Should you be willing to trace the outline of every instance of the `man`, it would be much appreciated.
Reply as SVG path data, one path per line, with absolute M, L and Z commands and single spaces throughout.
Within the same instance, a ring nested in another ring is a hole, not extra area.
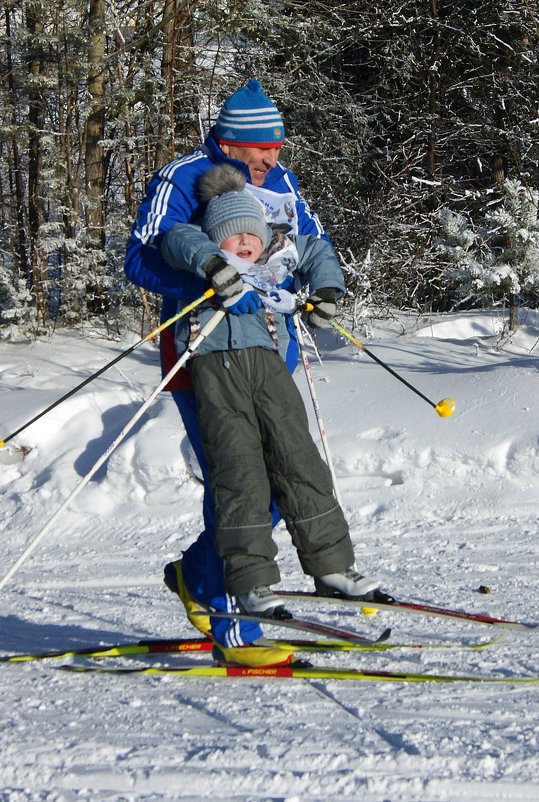
M 295 175 L 281 166 L 278 157 L 284 138 L 284 127 L 280 113 L 255 79 L 251 79 L 246 86 L 231 95 L 222 107 L 215 125 L 203 144 L 185 156 L 174 160 L 159 170 L 151 180 L 140 208 L 127 247 L 125 266 L 127 276 L 133 282 L 163 296 L 162 321 L 171 318 L 177 309 L 200 295 L 208 285 L 195 273 L 180 268 L 190 266 L 175 263 L 173 268 L 164 258 L 162 252 L 169 252 L 175 224 L 202 223 L 204 206 L 196 192 L 200 176 L 218 164 L 230 164 L 245 176 L 248 190 L 263 204 L 267 222 L 287 225 L 292 234 L 308 234 L 328 240 L 318 219 L 301 196 Z M 178 407 L 188 436 L 204 474 L 205 486 L 203 509 L 205 529 L 179 560 L 165 567 L 165 581 L 168 587 L 179 595 L 185 606 L 190 620 L 200 630 L 210 634 L 226 649 L 225 657 L 236 660 L 238 648 L 259 641 L 262 632 L 258 624 L 238 620 L 215 618 L 210 620 L 197 614 L 197 601 L 224 611 L 237 610 L 235 599 L 226 593 L 223 581 L 223 564 L 215 551 L 214 536 L 213 498 L 209 489 L 206 460 L 201 444 L 189 371 L 181 370 L 169 388 Z M 162 371 L 167 372 L 177 360 L 174 344 L 174 331 L 171 325 L 161 335 Z M 215 260 L 213 272 L 206 264 L 208 279 L 222 271 L 227 262 L 215 254 L 216 246 L 200 231 L 199 248 L 193 248 L 193 254 L 205 253 L 209 246 L 208 256 Z M 282 661 L 274 648 L 249 651 L 254 664 Z M 297 362 L 297 345 L 293 337 L 285 359 L 292 372 Z M 335 299 L 328 299 L 325 312 L 330 318 L 335 309 Z M 273 525 L 281 517 L 273 506 Z

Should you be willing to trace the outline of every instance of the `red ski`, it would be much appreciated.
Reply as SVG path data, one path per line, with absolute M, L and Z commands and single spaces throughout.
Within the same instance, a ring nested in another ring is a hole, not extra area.
M 337 597 L 325 597 L 309 591 L 274 591 L 280 598 L 306 600 L 322 605 L 351 605 L 379 610 L 435 616 L 460 620 L 510 629 L 529 631 L 538 628 L 539 624 L 535 622 L 514 621 L 506 619 L 493 617 L 483 614 L 448 608 L 422 603 L 397 601 L 387 602 L 371 602 L 350 600 Z

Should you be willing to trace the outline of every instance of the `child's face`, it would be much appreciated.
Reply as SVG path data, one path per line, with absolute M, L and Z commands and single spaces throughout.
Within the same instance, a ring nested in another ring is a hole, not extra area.
M 230 236 L 220 243 L 220 248 L 236 255 L 241 258 L 248 260 L 254 263 L 260 256 L 263 250 L 262 240 L 257 236 L 247 233 L 241 233 Z

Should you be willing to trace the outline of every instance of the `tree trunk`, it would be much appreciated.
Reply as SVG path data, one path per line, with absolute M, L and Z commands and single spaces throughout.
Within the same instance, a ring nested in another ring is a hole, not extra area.
M 429 106 L 428 110 L 429 126 L 427 150 L 427 172 L 430 178 L 434 178 L 437 165 L 436 151 L 437 141 L 437 119 L 440 89 L 439 84 L 440 50 L 440 36 L 438 22 L 438 15 L 437 0 L 432 0 L 432 4 L 431 8 L 434 27 L 433 36 L 433 42 L 432 61 L 429 68 L 428 84 L 429 86 Z M 437 202 L 434 193 L 431 193 L 427 201 L 427 206 L 430 211 L 436 208 Z
M 41 23 L 42 11 L 40 2 L 29 2 L 26 8 L 26 23 L 30 34 L 27 60 L 28 72 L 32 79 L 29 86 L 28 118 L 29 123 L 28 164 L 28 217 L 30 252 L 30 266 L 32 278 L 32 287 L 36 305 L 38 326 L 44 325 L 48 317 L 48 260 L 40 246 L 41 227 L 45 221 L 44 197 L 42 183 L 43 162 L 42 133 L 44 122 L 44 106 L 46 98 L 42 87 L 37 79 L 43 74 L 44 66 L 38 38 L 43 29 Z
M 166 131 L 168 127 L 164 122 L 159 125 L 156 146 L 154 169 L 158 169 L 173 157 L 175 151 L 173 117 L 173 112 L 175 85 L 174 68 L 176 41 L 177 33 L 176 29 L 177 23 L 177 0 L 165 0 L 163 15 L 163 48 L 161 62 L 161 74 L 168 87 L 168 101 L 166 105 L 161 111 L 161 118 L 170 120 L 170 130 Z
M 90 312 L 101 312 L 107 308 L 106 293 L 99 280 L 104 262 L 105 231 L 104 222 L 104 206 L 105 164 L 103 147 L 101 143 L 104 137 L 105 114 L 104 103 L 104 69 L 102 61 L 105 49 L 105 0 L 90 0 L 88 26 L 90 32 L 88 84 L 88 89 L 91 99 L 91 105 L 86 124 L 85 164 L 86 176 L 86 190 L 88 202 L 87 217 L 87 228 L 89 249 L 93 252 L 91 261 L 95 273 L 94 280 L 87 283 L 87 307 Z
M 96 247 L 104 247 L 104 219 L 103 202 L 105 175 L 103 147 L 100 143 L 104 136 L 104 82 L 102 61 L 105 47 L 104 25 L 105 17 L 105 0 L 90 0 L 89 23 L 90 34 L 88 88 L 92 102 L 86 125 L 86 145 L 85 149 L 86 187 L 89 201 L 88 216 L 88 229 L 91 243 Z
M 31 290 L 32 276 L 28 256 L 28 249 L 26 223 L 26 213 L 24 191 L 22 176 L 22 164 L 18 147 L 17 134 L 13 133 L 6 143 L 8 154 L 8 174 L 10 189 L 9 193 L 11 208 L 11 224 L 9 233 L 10 245 L 14 262 L 19 278 L 25 282 L 27 287 Z M 14 68 L 11 49 L 11 28 L 10 9 L 6 7 L 5 12 L 6 36 L 6 53 L 8 100 L 9 106 L 6 117 L 10 126 L 15 132 L 17 128 L 16 97 L 16 90 L 14 82 Z
M 515 294 L 510 292 L 509 297 L 509 330 L 514 332 L 515 326 Z
M 168 96 L 166 104 L 161 113 L 163 120 L 168 118 L 169 125 L 162 124 L 158 133 L 155 156 L 154 169 L 157 169 L 175 156 L 175 141 L 178 136 L 184 138 L 190 134 L 191 113 L 196 102 L 191 86 L 193 82 L 195 62 L 193 48 L 193 14 L 200 0 L 194 0 L 190 3 L 182 3 L 177 0 L 166 0 L 163 15 L 163 36 L 164 40 L 161 63 L 161 74 L 168 88 Z M 197 128 L 193 133 L 198 136 Z

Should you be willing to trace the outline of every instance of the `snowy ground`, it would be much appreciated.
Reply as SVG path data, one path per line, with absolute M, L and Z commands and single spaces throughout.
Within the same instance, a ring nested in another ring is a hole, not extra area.
M 243 680 L 70 674 L 50 663 L 0 664 L 0 802 L 96 800 L 222 800 L 424 802 L 472 800 L 534 800 L 539 798 L 538 685 Z M 310 356 L 317 391 L 360 568 L 383 577 L 385 587 L 398 595 L 512 618 L 539 621 L 537 575 L 539 496 L 538 390 L 539 316 L 531 312 L 510 341 L 496 334 L 497 314 L 468 314 L 430 319 L 401 316 L 356 334 L 368 347 L 436 403 L 449 395 L 457 401 L 456 413 L 446 420 L 379 366 L 330 333 L 321 337 L 323 366 Z M 0 649 L 5 653 L 66 648 L 152 637 L 180 637 L 192 634 L 178 601 L 162 584 L 162 565 L 178 555 L 200 528 L 201 488 L 185 467 L 183 433 L 172 401 L 163 394 L 0 593 Z M 2 512 L 0 523 L 0 580 L 159 381 L 158 356 L 148 343 L 0 449 Z M 1 439 L 136 341 L 109 342 L 94 334 L 60 333 L 29 345 L 0 344 Z M 313 656 L 317 664 L 508 677 L 537 675 L 537 633 L 512 632 L 486 651 L 434 650 Z M 493 636 L 489 628 L 388 613 L 367 617 L 345 611 L 328 619 L 372 635 L 391 625 L 393 641 L 470 642 Z M 308 588 L 284 530 L 276 531 L 284 587 Z M 299 367 L 296 377 L 312 413 L 305 376 Z M 200 656 L 166 658 L 178 664 L 208 659 Z M 12 444 L 31 449 L 22 460 Z M 478 593 L 480 584 L 490 587 L 490 595 Z

